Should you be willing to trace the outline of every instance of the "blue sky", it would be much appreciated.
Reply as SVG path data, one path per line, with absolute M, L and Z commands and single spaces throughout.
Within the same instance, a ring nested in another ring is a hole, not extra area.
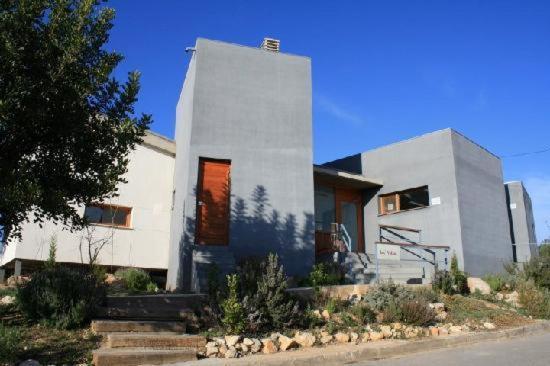
M 109 3 L 118 13 L 108 48 L 122 52 L 126 57 L 117 70 L 119 77 L 131 70 L 142 71 L 142 90 L 136 110 L 154 115 L 153 131 L 173 137 L 175 109 L 188 61 L 185 47 L 193 46 L 197 36 L 253 46 L 259 45 L 265 35 L 281 40 L 282 51 L 311 57 L 313 73 L 314 161 L 319 163 L 450 126 L 498 155 L 505 156 L 550 148 L 550 1 L 244 1 L 114 0 Z M 550 152 L 503 159 L 505 180 L 523 180 L 533 198 L 539 240 L 550 236 Z

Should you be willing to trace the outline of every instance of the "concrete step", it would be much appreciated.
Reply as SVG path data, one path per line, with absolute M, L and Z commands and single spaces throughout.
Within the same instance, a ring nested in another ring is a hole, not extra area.
M 131 332 L 173 332 L 177 334 L 181 334 L 186 332 L 186 326 L 184 322 L 166 321 L 157 321 L 141 320 L 137 321 L 121 320 L 93 320 L 91 324 L 91 328 L 93 332 L 98 333 Z
M 186 318 L 187 314 L 191 314 L 201 310 L 203 304 L 206 299 L 206 295 L 192 294 L 174 295 L 164 294 L 159 295 L 131 296 L 108 296 L 105 307 L 99 309 L 98 317 L 102 318 L 123 319 L 156 320 L 181 320 Z
M 126 366 L 149 365 L 161 365 L 167 363 L 171 363 L 195 360 L 197 359 L 197 353 L 195 349 L 155 349 L 133 348 L 102 348 L 93 352 L 93 364 L 96 366 Z
M 185 335 L 150 333 L 118 333 L 108 334 L 106 345 L 110 348 L 129 348 L 142 347 L 156 349 L 164 349 L 191 348 L 197 350 L 203 348 L 206 344 L 206 339 L 204 336 L 183 334 Z

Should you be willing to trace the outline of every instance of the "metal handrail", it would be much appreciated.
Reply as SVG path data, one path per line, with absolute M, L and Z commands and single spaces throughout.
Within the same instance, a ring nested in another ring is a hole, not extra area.
M 344 224 L 339 224 L 340 232 L 344 234 L 345 236 L 345 238 L 343 240 L 346 245 L 348 252 L 350 252 L 352 251 L 351 247 L 352 248 L 351 238 L 344 225 Z

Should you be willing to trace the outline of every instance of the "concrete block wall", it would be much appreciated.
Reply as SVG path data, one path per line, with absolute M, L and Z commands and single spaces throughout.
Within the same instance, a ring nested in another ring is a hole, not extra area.
M 190 289 L 189 274 L 184 273 L 187 266 L 184 261 L 195 240 L 194 222 L 196 214 L 195 191 L 198 180 L 199 157 L 231 160 L 231 208 L 229 250 L 237 260 L 250 256 L 262 256 L 272 251 L 277 251 L 289 275 L 306 275 L 314 262 L 314 248 L 311 89 L 311 66 L 308 58 L 198 38 L 195 51 L 182 93 L 178 110 L 176 133 L 177 144 L 174 215 L 171 239 L 171 263 L 169 269 L 169 289 Z
M 531 199 L 522 182 L 516 181 L 505 183 L 505 189 L 507 198 L 508 210 L 510 220 L 512 241 L 516 249 L 516 260 L 521 263 L 529 261 L 530 258 L 537 253 L 537 241 Z
M 451 131 L 459 209 L 462 243 L 465 262 L 464 270 L 472 275 L 477 276 L 492 272 L 503 272 L 503 264 L 512 261 L 512 252 L 508 214 L 506 204 L 506 196 L 503 183 L 502 165 L 500 159 L 475 143 L 455 131 Z

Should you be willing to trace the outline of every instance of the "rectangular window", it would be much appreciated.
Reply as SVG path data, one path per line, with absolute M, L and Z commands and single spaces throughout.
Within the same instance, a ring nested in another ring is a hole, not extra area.
M 407 190 L 379 196 L 379 214 L 383 215 L 386 214 L 403 211 L 429 206 L 429 195 L 428 186 L 424 186 Z
M 131 216 L 132 208 L 108 204 L 101 204 L 93 204 L 86 206 L 84 215 L 90 223 L 94 224 L 111 226 L 129 228 L 131 223 Z

